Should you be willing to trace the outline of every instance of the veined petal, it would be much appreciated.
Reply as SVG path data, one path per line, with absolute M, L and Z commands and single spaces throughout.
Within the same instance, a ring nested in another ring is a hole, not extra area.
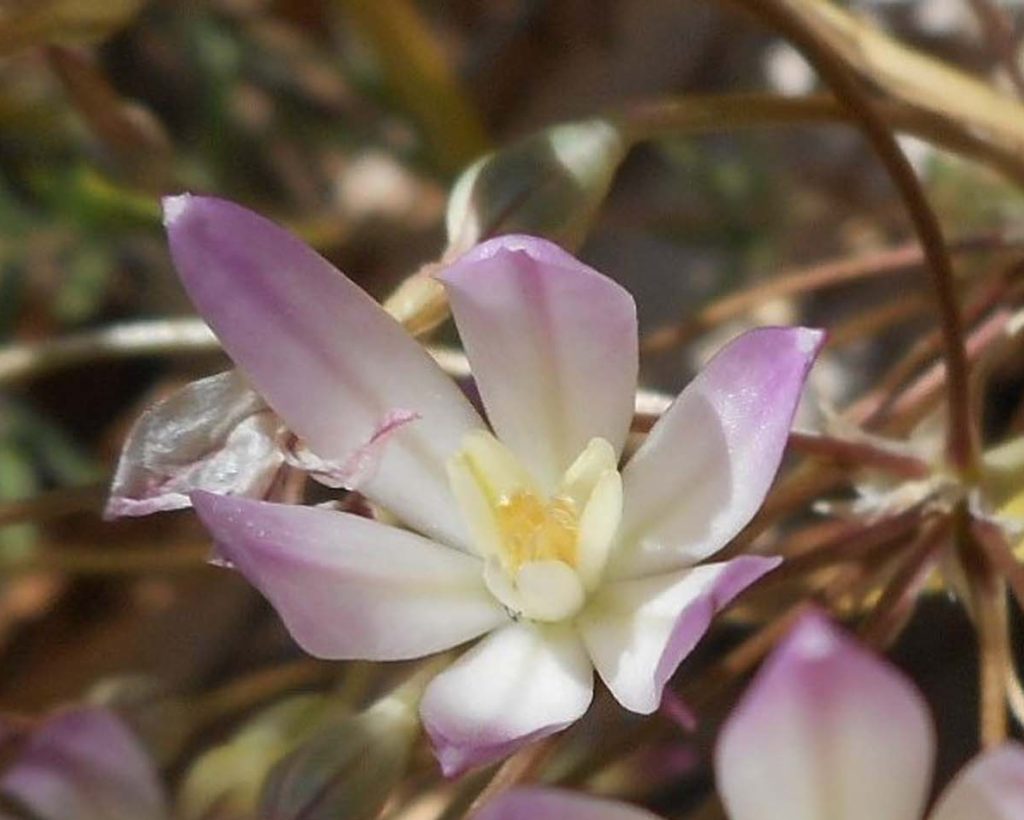
M 445 775 L 454 776 L 471 767 L 493 762 L 529 743 L 563 729 L 583 715 L 592 700 L 592 667 L 574 631 L 564 625 L 542 625 L 523 621 L 507 626 L 485 638 L 429 684 L 421 704 L 421 716 Z
M 910 681 L 894 667 L 859 646 L 816 612 L 805 616 L 766 663 L 726 723 L 718 740 L 715 765 L 719 791 L 731 820 L 910 820 L 921 817 L 929 784 L 935 748 L 934 732 L 924 700 Z
M 538 238 L 513 235 L 490 240 L 469 251 L 441 274 L 461 337 L 491 423 L 499 438 L 515 452 L 547 494 L 554 490 L 560 478 L 593 437 L 605 438 L 619 454 L 632 419 L 638 360 L 636 313 L 633 299 L 622 287 L 581 263 L 554 244 Z
M 707 630 L 714 616 L 744 589 L 778 564 L 778 559 L 754 556 L 742 556 L 727 562 L 702 566 L 665 575 L 606 583 L 577 620 L 585 645 L 600 676 L 617 700 L 626 708 L 647 715 L 658 708 L 664 687 L 680 663 L 692 650 Z
M 193 494 L 194 506 L 224 555 L 272 604 L 297 642 L 311 655 L 334 659 L 396 660 L 419 657 L 461 644 L 508 621 L 506 615 L 484 586 L 480 559 L 435 543 L 413 533 L 361 517 L 320 508 L 268 503 L 204 493 Z
M 419 420 L 397 429 L 381 450 L 379 464 L 360 483 L 359 490 L 416 529 L 445 543 L 468 546 L 459 512 L 450 495 L 444 461 L 460 447 L 465 432 L 483 426 L 475 411 L 419 344 L 358 287 L 292 234 L 238 205 L 211 198 L 185 195 L 164 200 L 165 220 L 173 259 L 185 288 L 230 355 L 269 404 L 321 459 L 341 464 L 373 438 L 383 419 L 393 412 L 418 414 Z
M 0 794 L 14 799 L 41 820 L 162 820 L 168 816 L 165 800 L 155 768 L 140 743 L 112 712 L 98 708 L 78 708 L 53 715 L 32 732 L 20 754 L 5 770 L 0 780 Z
M 633 577 L 692 566 L 722 548 L 746 525 L 763 501 L 777 471 L 808 370 L 823 341 L 823 332 L 804 328 L 764 328 L 746 333 L 726 346 L 684 390 L 653 428 L 647 439 L 623 470 L 624 508 L 619 550 L 612 557 L 610 573 L 621 577 Z
M 489 802 L 478 812 L 473 815 L 472 820 L 657 820 L 655 816 L 646 811 L 617 801 L 607 800 L 566 790 L 536 787 L 532 788 L 515 788 L 501 794 Z
M 978 756 L 961 771 L 943 793 L 930 816 L 930 820 L 1017 820 L 1024 817 L 1024 746 L 1018 743 L 1011 742 Z

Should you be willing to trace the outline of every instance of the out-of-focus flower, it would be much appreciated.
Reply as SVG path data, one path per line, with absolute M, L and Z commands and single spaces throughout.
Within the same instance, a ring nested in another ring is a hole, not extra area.
M 627 292 L 546 240 L 511 235 L 483 243 L 447 268 L 442 276 L 487 415 L 488 425 L 415 340 L 362 291 L 298 239 L 240 206 L 209 198 L 184 196 L 166 200 L 165 215 L 174 263 L 193 301 L 252 384 L 330 474 L 398 517 L 409 530 L 328 509 L 275 504 L 203 492 L 191 499 L 225 556 L 267 596 L 299 644 L 318 657 L 387 660 L 421 657 L 491 633 L 430 683 L 420 712 L 446 773 L 494 760 L 574 722 L 589 708 L 595 667 L 621 705 L 644 714 L 656 709 L 666 682 L 723 606 L 777 563 L 758 555 L 696 566 L 723 547 L 754 514 L 773 480 L 807 371 L 821 343 L 821 332 L 799 328 L 758 329 L 734 341 L 686 388 L 621 472 L 617 467 L 632 417 L 637 370 L 636 308 Z
M 818 613 L 806 614 L 768 661 L 723 728 L 717 747 L 716 770 L 719 790 L 730 820 L 920 820 L 924 814 L 935 752 L 934 731 L 925 701 L 903 673 L 858 645 Z M 981 755 L 967 765 L 940 796 L 928 820 L 1016 820 L 1024 816 L 1024 746 L 1010 743 Z M 489 802 L 472 820 L 652 820 L 653 816 L 635 807 L 555 789 L 522 788 L 509 791 Z
M 935 754 L 935 736 L 927 705 L 915 687 L 900 671 L 858 645 L 817 612 L 806 615 L 770 658 L 724 726 L 717 746 L 716 769 L 719 790 L 731 820 L 919 820 L 924 814 Z M 976 757 L 952 782 L 929 815 L 930 820 L 1011 820 L 1024 816 L 1024 747 L 1010 743 Z
M 208 751 L 194 763 L 184 781 L 179 809 L 181 820 L 245 820 L 256 817 L 276 820 L 334 818 L 361 820 L 377 817 L 407 767 L 410 751 L 418 733 L 416 707 L 425 679 L 420 673 L 364 710 L 353 714 L 345 703 L 330 694 L 302 694 L 280 701 L 251 718 L 229 741 Z
M 133 735 L 112 712 L 101 708 L 77 708 L 61 712 L 45 720 L 22 737 L 16 728 L 0 727 L 4 745 L 13 749 L 13 760 L 0 775 L 0 797 L 39 820 L 163 820 L 169 816 L 163 792 L 151 760 Z

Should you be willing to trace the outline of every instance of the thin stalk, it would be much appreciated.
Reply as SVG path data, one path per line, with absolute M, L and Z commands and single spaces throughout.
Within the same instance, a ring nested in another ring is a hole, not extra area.
M 876 605 L 860 629 L 862 640 L 879 648 L 886 648 L 897 638 L 915 610 L 919 596 L 935 566 L 939 551 L 944 547 L 951 530 L 949 519 L 942 519 L 924 528 L 903 555 L 896 571 L 885 587 Z
M 944 356 L 947 367 L 947 395 L 949 418 L 946 452 L 952 466 L 966 476 L 974 478 L 979 470 L 977 433 L 971 413 L 970 386 L 964 336 L 954 285 L 953 267 L 938 220 L 928 202 L 913 169 L 859 77 L 849 67 L 784 0 L 733 0 L 782 34 L 803 53 L 842 104 L 854 115 L 901 196 L 925 254 L 944 340 Z
M 925 462 L 913 456 L 898 453 L 877 447 L 866 441 L 852 441 L 823 434 L 791 432 L 788 441 L 790 450 L 824 459 L 843 467 L 866 467 L 875 468 L 908 479 L 921 479 L 930 475 L 932 468 Z
M 731 319 L 741 316 L 767 301 L 787 296 L 799 295 L 868 279 L 905 273 L 920 267 L 925 262 L 925 254 L 918 243 L 914 242 L 854 258 L 844 257 L 781 273 L 769 280 L 727 295 L 713 302 L 683 323 L 656 330 L 645 338 L 643 348 L 647 352 L 661 352 L 684 343 L 700 333 Z M 1018 247 L 1018 243 L 1010 242 L 1000 235 L 989 234 L 961 238 L 950 243 L 950 253 L 963 254 L 985 252 L 1002 248 Z

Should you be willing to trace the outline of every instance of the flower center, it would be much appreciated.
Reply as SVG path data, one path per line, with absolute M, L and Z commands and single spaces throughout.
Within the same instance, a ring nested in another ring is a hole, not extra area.
M 577 565 L 577 540 L 579 525 L 579 517 L 575 503 L 570 497 L 556 496 L 546 503 L 529 491 L 520 491 L 509 497 L 501 499 L 495 509 L 495 516 L 502 543 L 502 559 L 508 569 L 516 571 L 527 563 L 546 560 L 559 560 L 572 567 Z
M 478 551 L 485 560 L 483 577 L 491 593 L 515 616 L 541 621 L 562 621 L 576 614 L 599 582 L 621 518 L 622 495 L 615 451 L 605 439 L 593 439 L 564 475 L 553 494 L 543 494 L 513 453 L 490 433 L 478 431 L 466 435 L 462 448 L 448 463 L 449 481 Z

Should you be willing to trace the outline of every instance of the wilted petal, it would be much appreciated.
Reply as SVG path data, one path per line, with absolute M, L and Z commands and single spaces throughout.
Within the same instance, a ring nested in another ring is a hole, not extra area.
M 163 794 L 153 765 L 136 738 L 110 711 L 96 708 L 83 708 L 60 713 L 47 720 L 31 733 L 14 762 L 8 766 L 0 779 L 0 793 L 31 810 L 32 816 L 45 820 L 161 820 L 168 816 Z
M 912 683 L 894 667 L 859 646 L 816 612 L 804 617 L 767 662 L 723 728 L 716 751 L 716 772 L 720 794 L 732 820 L 915 820 L 921 816 L 931 774 L 934 751 L 934 734 L 926 705 Z
M 165 200 L 165 218 L 173 259 L 187 291 L 228 352 L 268 402 L 317 455 L 329 462 L 343 464 L 372 438 L 385 417 L 394 412 L 416 414 L 420 419 L 404 426 L 390 437 L 371 473 L 363 476 L 358 489 L 418 530 L 446 543 L 466 546 L 463 526 L 448 487 L 444 461 L 460 447 L 464 433 L 483 425 L 469 403 L 420 346 L 364 292 L 294 236 L 265 219 L 237 205 L 206 197 L 182 196 Z
M 229 371 L 192 382 L 169 397 L 154 404 L 137 421 L 127 439 L 113 481 L 111 496 L 105 512 L 107 517 L 136 516 L 191 506 L 188 494 L 194 490 L 262 498 L 270 488 L 284 460 L 278 442 L 282 423 L 236 371 Z
M 524 621 L 507 626 L 486 638 L 433 680 L 427 689 L 421 705 L 421 716 L 445 775 L 453 776 L 469 768 L 498 760 L 530 742 L 559 731 L 574 722 L 588 709 L 592 696 L 592 666 L 572 629 L 559 625 L 542 625 Z
M 269 599 L 298 643 L 313 656 L 337 659 L 393 660 L 420 657 L 465 642 L 505 622 L 508 617 L 483 586 L 481 560 L 400 529 L 369 519 L 321 508 L 277 504 L 199 493 L 192 498 L 197 511 L 219 545 L 219 551 Z
M 579 619 L 580 630 L 590 656 L 602 679 L 624 708 L 648 715 L 659 707 L 664 687 L 680 663 L 692 650 L 707 630 L 714 616 L 744 589 L 778 564 L 778 559 L 744 555 L 730 561 L 647 578 L 610 582 L 600 590 Z
M 1017 743 L 1008 743 L 974 759 L 961 771 L 940 798 L 934 810 L 930 816 L 930 820 L 1019 820 L 1024 817 L 1024 747 Z
M 486 804 L 480 811 L 473 815 L 472 820 L 657 820 L 653 814 L 626 804 L 569 791 L 549 788 L 516 788 L 501 794 Z
M 605 438 L 620 453 L 632 417 L 638 358 L 635 304 L 627 291 L 546 240 L 516 235 L 496 238 L 474 248 L 446 269 L 441 276 L 449 294 L 452 310 L 490 421 L 499 438 L 515 452 L 548 493 L 593 437 Z
M 749 521 L 763 501 L 778 468 L 807 372 L 823 340 L 823 332 L 804 328 L 765 328 L 748 332 L 724 347 L 685 389 L 657 423 L 623 472 L 625 502 L 619 551 L 612 559 L 611 574 L 632 577 L 691 566 L 722 548 Z

